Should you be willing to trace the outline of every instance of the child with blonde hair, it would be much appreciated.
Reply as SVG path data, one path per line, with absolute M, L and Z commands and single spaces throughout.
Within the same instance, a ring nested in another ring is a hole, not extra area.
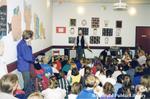
M 35 93 L 30 94 L 27 99 L 44 99 L 44 97 L 40 94 L 42 93 L 37 92 L 33 92 Z

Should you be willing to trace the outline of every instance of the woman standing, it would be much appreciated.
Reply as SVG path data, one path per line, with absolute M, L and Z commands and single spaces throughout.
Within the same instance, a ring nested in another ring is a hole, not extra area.
M 33 36 L 33 32 L 30 30 L 25 30 L 24 32 L 23 30 L 22 40 L 18 43 L 17 48 L 17 66 L 18 72 L 19 70 L 22 74 L 24 82 L 24 89 L 26 92 L 27 88 L 30 78 L 30 66 L 33 62 L 34 61 L 33 59 L 32 52 L 31 41 Z

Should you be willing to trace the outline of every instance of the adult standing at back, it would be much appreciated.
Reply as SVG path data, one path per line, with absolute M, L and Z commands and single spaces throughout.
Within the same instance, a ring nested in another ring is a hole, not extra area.
M 76 52 L 77 58 L 79 61 L 82 57 L 83 59 L 83 54 L 85 58 L 84 47 L 85 49 L 85 43 L 88 49 L 89 49 L 88 43 L 87 42 L 83 34 L 82 30 L 79 30 L 78 36 L 76 38 L 74 45 L 72 49 L 75 49 L 75 45 L 76 47 Z
M 29 84 L 30 76 L 30 66 L 34 61 L 32 54 L 32 52 L 31 41 L 33 36 L 33 32 L 30 30 L 25 30 L 24 32 L 23 30 L 22 39 L 18 44 L 17 47 L 17 66 L 18 72 L 19 70 L 22 74 L 24 82 L 24 89 L 26 92 L 27 88 L 28 84 Z

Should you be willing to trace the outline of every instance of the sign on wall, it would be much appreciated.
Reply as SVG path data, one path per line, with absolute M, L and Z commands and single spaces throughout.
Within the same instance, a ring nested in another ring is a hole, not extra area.
M 4 36 L 8 35 L 7 34 L 7 7 L 6 0 L 1 0 L 0 3 L 0 39 Z

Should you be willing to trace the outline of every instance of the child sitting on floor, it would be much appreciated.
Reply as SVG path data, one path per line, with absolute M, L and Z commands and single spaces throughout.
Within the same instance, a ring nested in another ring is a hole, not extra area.
M 46 77 L 49 78 L 51 74 L 52 75 L 53 74 L 52 67 L 48 64 L 49 60 L 50 60 L 48 56 L 43 56 L 41 59 L 41 64 L 40 64 L 42 68 L 44 71 Z
M 19 88 L 18 78 L 16 74 L 7 74 L 3 76 L 0 80 L 0 95 L 1 99 L 26 99 L 25 92 L 21 90 L 20 86 Z

